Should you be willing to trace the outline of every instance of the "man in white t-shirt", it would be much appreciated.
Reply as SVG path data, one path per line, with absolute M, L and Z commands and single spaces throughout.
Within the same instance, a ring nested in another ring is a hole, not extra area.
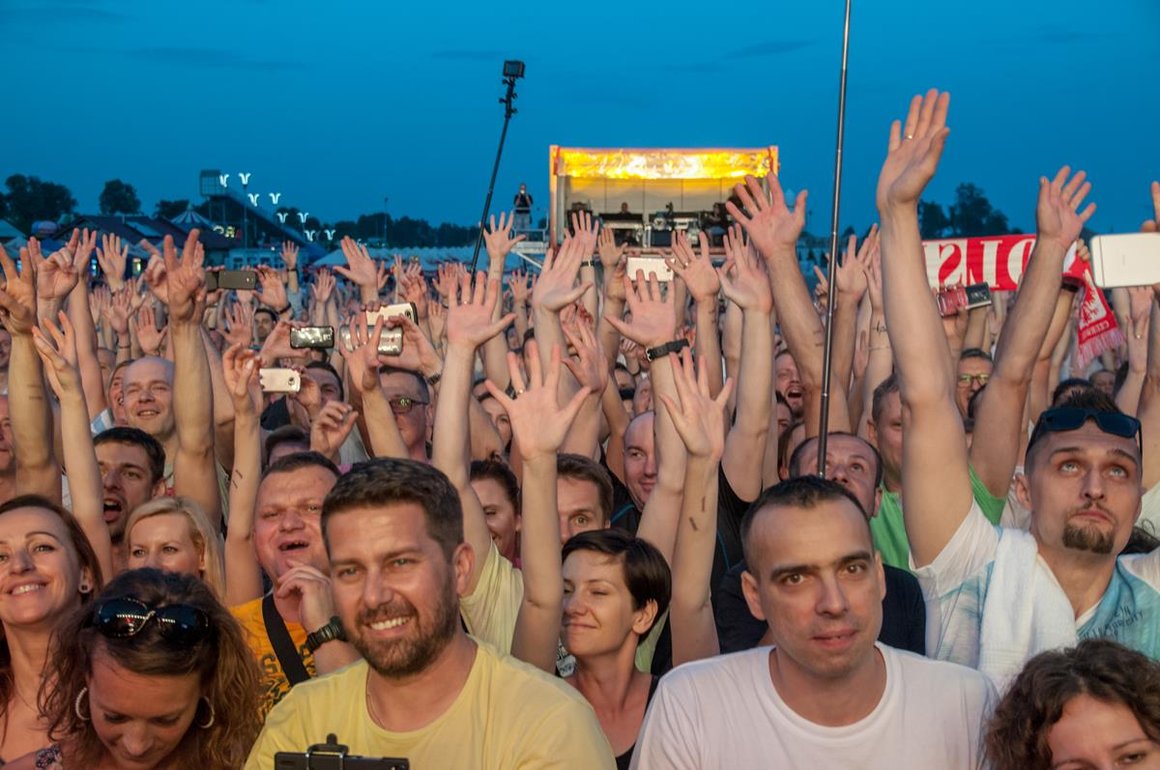
M 641 770 L 725 768 L 975 768 L 981 766 L 981 727 L 995 696 L 984 676 L 964 667 L 931 660 L 875 643 L 882 623 L 883 572 L 866 519 L 857 501 L 837 482 L 806 475 L 769 488 L 754 505 L 743 522 L 742 535 L 749 572 L 743 574 L 743 589 L 752 613 L 768 622 L 775 645 L 687 664 L 662 679 L 642 727 L 632 766 Z
M 1001 685 L 1018 673 L 1026 660 L 1041 651 L 1074 645 L 1081 638 L 1108 638 L 1160 659 L 1160 552 L 1120 557 L 1140 513 L 1144 472 L 1139 420 L 1122 413 L 1107 396 L 1094 390 L 1080 391 L 1042 413 L 1028 442 L 1023 473 L 1015 482 L 1019 502 L 1031 512 L 1029 532 L 991 526 L 972 498 L 962 421 L 950 398 L 955 386 L 955 371 L 939 316 L 929 291 L 918 224 L 917 201 L 935 171 L 948 130 L 945 126 L 949 96 L 933 92 L 913 103 L 904 134 L 896 123 L 878 185 L 885 313 L 900 383 L 904 425 L 902 480 L 903 509 L 913 564 L 927 603 L 927 652 L 935 657 L 979 668 Z M 1065 165 L 1052 180 L 1040 179 L 1036 213 L 1037 239 L 1022 279 L 1018 297 L 999 337 L 996 368 L 984 391 L 978 420 L 1011 429 L 1010 440 L 993 443 L 992 450 L 1016 453 L 1032 370 L 1060 299 L 1062 268 L 1068 251 L 1095 207 L 1084 202 L 1091 185 Z M 975 435 L 974 452 L 984 437 Z

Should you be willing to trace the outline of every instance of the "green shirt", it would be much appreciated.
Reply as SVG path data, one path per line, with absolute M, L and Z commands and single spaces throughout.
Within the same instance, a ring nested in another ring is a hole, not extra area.
M 909 544 L 905 528 L 900 495 L 896 492 L 889 492 L 883 485 L 880 505 L 876 516 L 870 519 L 870 524 L 875 546 L 882 556 L 883 563 L 901 569 L 911 571 Z M 1006 502 L 1006 497 L 993 497 L 971 467 L 968 469 L 974 499 L 979 505 L 987 519 L 994 525 L 998 525 Z

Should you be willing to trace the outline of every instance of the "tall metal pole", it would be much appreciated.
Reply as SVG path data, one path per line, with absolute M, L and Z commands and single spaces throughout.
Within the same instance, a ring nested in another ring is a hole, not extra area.
M 828 266 L 829 286 L 821 392 L 817 470 L 818 476 L 825 476 L 831 381 L 832 377 L 833 331 L 837 290 L 836 275 L 838 260 L 838 236 L 842 171 L 848 56 L 850 30 L 851 0 L 846 0 L 840 80 L 831 225 L 829 262 Z M 839 383 L 842 388 L 847 383 Z
M 479 231 L 474 249 L 471 267 L 471 272 L 475 273 L 483 241 L 483 235 L 486 225 L 502 154 L 511 117 L 518 111 L 512 106 L 516 96 L 515 92 L 516 76 L 508 76 L 503 79 L 507 89 L 505 96 L 499 100 L 505 107 L 505 115 L 497 152 L 482 213 L 480 220 Z

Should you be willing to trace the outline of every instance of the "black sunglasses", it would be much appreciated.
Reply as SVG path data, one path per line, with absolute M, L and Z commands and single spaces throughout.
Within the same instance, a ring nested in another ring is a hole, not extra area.
M 91 623 L 105 636 L 111 638 L 126 638 L 135 636 L 143 630 L 151 620 L 156 621 L 161 638 L 183 645 L 191 645 L 201 641 L 208 636 L 211 627 L 208 615 L 200 608 L 179 604 L 152 608 L 139 600 L 127 597 L 107 600 L 95 607 Z
M 1050 409 L 1043 412 L 1036 424 L 1028 443 L 1028 449 L 1047 433 L 1076 430 L 1080 428 L 1089 420 L 1094 420 L 1098 428 L 1103 432 L 1125 438 L 1135 438 L 1142 454 L 1142 441 L 1140 436 L 1141 424 L 1139 420 L 1129 415 L 1118 412 L 1103 411 L 1089 408 L 1064 406 Z

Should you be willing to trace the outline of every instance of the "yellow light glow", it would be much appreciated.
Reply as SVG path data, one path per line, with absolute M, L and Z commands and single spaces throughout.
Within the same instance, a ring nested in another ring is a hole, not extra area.
M 627 179 L 724 179 L 741 178 L 747 175 L 762 177 L 777 171 L 778 151 L 776 145 L 764 148 L 748 149 L 613 149 L 559 148 L 557 152 L 555 175 L 576 178 Z

